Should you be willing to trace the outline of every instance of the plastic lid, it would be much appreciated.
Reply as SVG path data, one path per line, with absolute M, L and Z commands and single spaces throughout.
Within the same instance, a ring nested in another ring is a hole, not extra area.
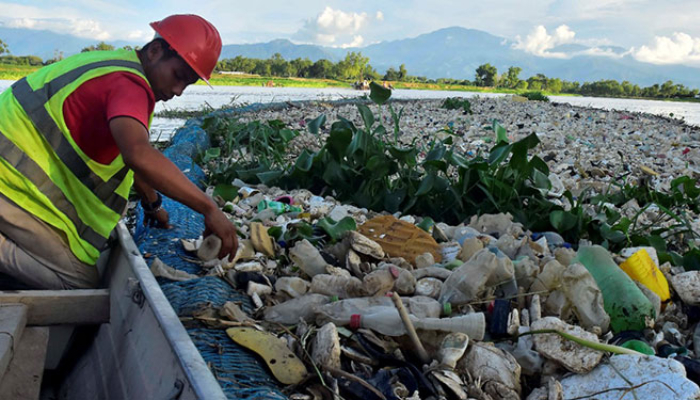
M 359 314 L 352 314 L 350 318 L 350 323 L 349 325 L 351 329 L 359 329 L 361 326 L 361 315 Z
M 451 302 L 447 302 L 443 304 L 443 315 L 446 316 L 450 316 L 452 312 Z

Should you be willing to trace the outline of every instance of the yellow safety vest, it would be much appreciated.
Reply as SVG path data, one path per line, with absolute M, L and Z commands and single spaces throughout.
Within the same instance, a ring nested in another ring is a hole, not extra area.
M 0 95 L 0 191 L 17 205 L 65 234 L 71 251 L 84 263 L 94 265 L 111 232 L 118 222 L 126 206 L 130 188 L 133 183 L 133 172 L 126 167 L 120 154 L 109 164 L 98 163 L 85 154 L 75 143 L 64 119 L 63 106 L 66 98 L 86 81 L 117 71 L 131 72 L 147 81 L 136 51 L 117 50 L 81 53 L 40 69 L 15 83 Z

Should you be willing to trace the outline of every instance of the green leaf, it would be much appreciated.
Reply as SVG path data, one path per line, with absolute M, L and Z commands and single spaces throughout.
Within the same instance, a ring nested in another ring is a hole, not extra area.
M 423 167 L 427 170 L 433 169 L 442 171 L 446 173 L 448 164 L 444 161 L 432 160 L 430 160 L 423 163 Z
M 507 132 L 505 128 L 495 119 L 493 121 L 492 128 L 496 134 L 496 143 L 506 142 L 507 143 L 508 141 Z
M 408 165 L 412 166 L 416 165 L 416 161 L 418 150 L 416 147 L 410 147 L 402 148 L 394 146 L 390 146 L 388 149 L 390 154 L 397 160 Z
M 370 131 L 372 126 L 375 122 L 373 113 L 372 112 L 366 105 L 362 104 L 357 104 L 358 109 L 361 116 L 365 124 L 366 130 Z
M 230 184 L 219 184 L 215 186 L 213 193 L 214 196 L 219 196 L 226 201 L 231 201 L 235 199 L 238 195 L 238 190 L 239 188 Z
M 299 134 L 295 131 L 288 129 L 280 129 L 279 134 L 285 143 L 286 143 L 290 141 Z
M 391 90 L 384 87 L 372 81 L 370 84 L 370 99 L 375 103 L 381 105 L 385 103 L 391 96 Z
M 512 145 L 505 143 L 500 143 L 492 148 L 489 156 L 488 163 L 492 165 L 498 165 L 506 159 L 510 153 L 512 149 Z
M 345 232 L 358 229 L 357 228 L 355 220 L 351 217 L 346 217 L 341 220 L 337 222 L 330 218 L 329 216 L 318 221 L 317 225 L 321 228 L 335 241 L 340 240 Z
M 269 228 L 268 227 L 267 233 L 277 241 L 279 241 L 284 233 L 284 230 L 282 226 L 273 226 Z
M 666 241 L 659 235 L 649 235 L 648 238 L 649 245 L 653 246 L 657 251 L 657 253 L 664 252 L 665 252 L 667 248 Z
M 208 149 L 207 149 L 203 158 L 203 161 L 206 162 L 219 158 L 221 155 L 221 148 L 217 147 L 213 147 Z
M 626 240 L 626 236 L 622 231 L 612 229 L 609 224 L 606 223 L 601 225 L 600 230 L 601 235 L 604 239 L 608 240 L 613 243 L 619 243 Z
M 567 231 L 575 227 L 578 221 L 578 217 L 569 212 L 561 210 L 555 210 L 550 213 L 550 223 L 557 231 L 562 232 Z
M 443 144 L 439 144 L 429 151 L 429 152 L 426 156 L 426 161 L 438 160 L 442 159 L 444 155 L 446 152 L 446 148 Z
M 314 135 L 318 135 L 321 127 L 325 124 L 326 120 L 326 116 L 325 114 L 321 114 L 321 115 L 311 121 L 307 123 L 307 128 L 310 133 Z
M 549 190 L 551 187 L 551 183 L 547 175 L 536 169 L 532 171 L 532 179 L 533 183 L 536 188 Z
M 353 125 L 348 126 L 344 121 L 337 121 L 332 126 L 331 131 L 326 143 L 327 148 L 337 161 L 341 161 L 345 156 L 347 149 L 353 138 Z
M 257 176 L 261 183 L 262 183 L 268 186 L 274 186 L 275 183 L 280 177 L 284 175 L 284 171 L 280 171 L 272 170 L 274 171 L 269 171 L 261 173 L 258 173 Z
M 404 189 L 398 189 L 398 190 L 387 192 L 384 200 L 384 204 L 385 210 L 389 211 L 390 213 L 394 213 L 400 210 L 400 205 L 406 196 L 407 191 Z
M 295 163 L 295 168 L 301 171 L 305 172 L 309 172 L 313 164 L 314 158 L 314 154 L 309 151 L 308 149 L 304 149 L 297 159 Z
M 689 251 L 683 256 L 682 263 L 683 266 L 686 271 L 696 271 L 700 270 L 700 249 L 694 248 Z
M 431 173 L 426 175 L 421 182 L 420 186 L 415 194 L 415 196 L 421 196 L 428 193 L 432 190 L 435 180 L 436 175 Z
M 363 155 L 367 153 L 367 148 L 371 140 L 371 138 L 367 132 L 363 130 L 358 130 L 354 135 L 347 149 L 347 156 L 351 157 L 360 151 Z

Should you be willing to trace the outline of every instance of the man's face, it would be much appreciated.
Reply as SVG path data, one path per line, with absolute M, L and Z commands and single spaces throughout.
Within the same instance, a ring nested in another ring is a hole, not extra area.
M 186 87 L 199 79 L 198 75 L 191 69 L 183 59 L 177 56 L 166 58 L 162 50 L 153 53 L 150 58 L 152 62 L 150 66 L 147 70 L 147 76 L 155 96 L 156 101 L 167 101 L 176 96 L 180 96 Z

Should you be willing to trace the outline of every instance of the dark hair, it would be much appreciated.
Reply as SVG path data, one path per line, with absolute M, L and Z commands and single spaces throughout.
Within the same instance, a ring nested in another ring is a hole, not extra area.
M 173 57 L 179 57 L 178 53 L 162 38 L 158 37 L 159 38 L 155 38 L 144 46 L 140 51 L 146 52 L 150 46 L 155 42 L 159 42 L 163 50 L 164 56 L 165 59 L 169 59 Z

